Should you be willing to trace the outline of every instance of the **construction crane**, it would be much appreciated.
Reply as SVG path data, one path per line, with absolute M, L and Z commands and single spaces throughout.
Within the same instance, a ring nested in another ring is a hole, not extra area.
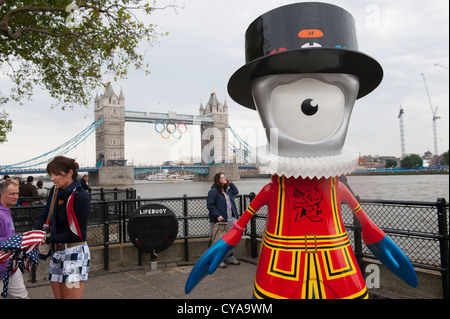
M 438 163 L 438 157 L 437 138 L 437 130 L 436 123 L 437 119 L 441 119 L 439 118 L 441 117 L 437 116 L 437 111 L 438 107 L 434 108 L 433 107 L 427 85 L 425 77 L 423 73 L 421 73 L 422 77 L 423 77 L 427 94 L 432 112 L 433 118 L 433 128 L 434 148 L 434 153 L 435 165 L 439 164 Z
M 398 117 L 399 118 L 400 126 L 400 131 L 401 149 L 401 159 L 403 159 L 405 155 L 405 147 L 404 134 L 404 130 L 403 119 L 404 111 L 401 105 L 400 104 L 400 109 Z

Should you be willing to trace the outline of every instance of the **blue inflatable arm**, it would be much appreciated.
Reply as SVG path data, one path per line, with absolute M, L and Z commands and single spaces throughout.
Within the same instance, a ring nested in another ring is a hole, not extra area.
M 382 264 L 388 268 L 393 273 L 404 281 L 409 285 L 413 287 L 418 287 L 418 281 L 416 273 L 409 259 L 397 245 L 386 235 L 384 238 L 377 242 L 372 244 L 366 244 L 369 249 Z
M 196 285 L 208 274 L 214 273 L 218 266 L 228 255 L 230 251 L 234 246 L 228 244 L 221 238 L 205 252 L 192 269 L 185 286 L 185 293 L 189 294 Z

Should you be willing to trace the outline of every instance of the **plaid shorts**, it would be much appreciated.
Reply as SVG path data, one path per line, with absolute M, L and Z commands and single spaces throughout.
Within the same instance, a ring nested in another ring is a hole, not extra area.
M 49 271 L 49 281 L 64 283 L 68 282 L 70 283 L 82 281 L 86 281 L 88 278 L 90 259 L 90 253 L 88 245 L 85 242 L 85 244 L 56 251 L 52 256 L 50 260 Z

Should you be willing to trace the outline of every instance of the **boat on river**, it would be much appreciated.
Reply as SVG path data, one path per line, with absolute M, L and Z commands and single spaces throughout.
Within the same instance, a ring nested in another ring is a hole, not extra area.
M 147 178 L 148 181 L 163 181 L 167 180 L 168 176 L 168 174 L 166 173 L 155 173 L 157 174 L 148 175 Z

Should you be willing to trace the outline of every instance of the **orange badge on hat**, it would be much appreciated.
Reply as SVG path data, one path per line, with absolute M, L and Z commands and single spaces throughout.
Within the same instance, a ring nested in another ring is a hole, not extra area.
M 306 30 L 301 30 L 298 35 L 298 37 L 303 38 L 314 38 L 323 37 L 323 33 L 321 30 L 315 29 L 304 29 Z

